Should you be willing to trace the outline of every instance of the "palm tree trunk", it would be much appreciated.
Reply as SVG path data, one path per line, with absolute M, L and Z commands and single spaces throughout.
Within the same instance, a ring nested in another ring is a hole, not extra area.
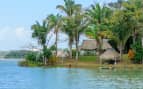
M 70 42 L 69 47 L 70 49 L 69 54 L 71 60 L 72 58 L 72 44 Z
M 122 48 L 122 44 L 121 44 L 119 49 L 120 53 L 120 60 L 122 60 L 122 54 L 123 56 L 122 50 L 123 52 Z
M 56 49 L 56 56 L 57 56 L 58 44 L 58 31 L 56 31 L 56 43 L 55 41 Z
M 78 42 L 77 40 L 76 42 L 76 61 L 78 61 L 79 53 Z
M 44 51 L 46 47 L 46 45 L 43 45 L 43 61 L 44 65 L 47 65 L 47 60 L 45 56 L 45 51 Z
M 135 29 L 134 27 L 133 38 L 133 44 L 135 44 L 136 38 Z

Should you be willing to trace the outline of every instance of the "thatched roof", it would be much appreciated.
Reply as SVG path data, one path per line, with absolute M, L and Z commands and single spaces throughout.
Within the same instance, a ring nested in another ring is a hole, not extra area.
M 58 51 L 57 52 L 57 57 L 67 57 L 69 54 L 67 52 L 60 50 Z
M 84 40 L 80 48 L 82 50 L 93 50 L 97 49 L 98 45 L 96 40 Z M 110 44 L 109 45 L 108 40 L 104 39 L 103 40 L 102 48 L 103 50 L 107 49 L 112 48 Z
M 93 50 L 97 49 L 97 41 L 95 40 L 84 40 L 80 48 L 82 50 Z
M 104 50 L 112 48 L 110 44 L 109 44 L 107 39 L 103 39 L 102 49 Z
M 119 60 L 118 57 L 119 57 L 119 53 L 117 52 L 113 49 L 107 49 L 104 53 L 100 55 L 100 59 L 109 60 L 109 59 L 116 60 L 114 59 Z

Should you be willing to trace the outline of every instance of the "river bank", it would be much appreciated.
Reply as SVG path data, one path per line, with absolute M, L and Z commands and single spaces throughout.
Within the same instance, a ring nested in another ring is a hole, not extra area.
M 44 66 L 42 63 L 32 62 L 20 61 L 19 65 L 21 66 L 28 67 L 57 67 L 72 68 L 93 68 L 98 69 L 98 68 L 113 69 L 143 69 L 143 64 L 138 64 L 126 63 L 120 62 L 122 63 L 112 64 L 100 64 L 96 62 L 87 62 L 77 61 L 69 60 L 71 61 L 67 60 L 69 61 L 60 62 L 56 63 L 56 64 Z

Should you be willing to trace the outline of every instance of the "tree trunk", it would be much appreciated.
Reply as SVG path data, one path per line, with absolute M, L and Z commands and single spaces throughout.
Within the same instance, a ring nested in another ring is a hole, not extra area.
M 44 65 L 47 65 L 47 61 L 45 56 L 44 59 Z
M 120 53 L 120 60 L 122 60 L 122 53 L 123 55 L 122 50 L 122 46 L 121 44 L 119 49 Z
M 136 34 L 135 29 L 134 27 L 133 38 L 133 44 L 135 44 L 136 38 Z
M 45 51 L 44 51 L 46 47 L 46 45 L 44 45 L 43 48 L 43 61 L 44 65 L 47 65 L 47 60 L 45 56 Z
M 76 42 L 76 61 L 78 61 L 79 53 L 78 42 L 77 40 Z
M 70 42 L 69 47 L 70 48 L 69 53 L 70 59 L 72 59 L 72 44 Z
M 55 44 L 56 48 L 56 56 L 57 56 L 58 44 L 58 31 L 56 29 L 56 40 Z

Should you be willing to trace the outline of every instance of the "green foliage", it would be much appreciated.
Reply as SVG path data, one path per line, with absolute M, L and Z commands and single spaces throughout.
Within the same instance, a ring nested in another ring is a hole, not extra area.
M 74 48 L 72 51 L 72 56 L 75 57 L 76 55 L 76 50 Z
M 1 56 L 4 58 L 24 58 L 27 53 L 29 53 L 29 51 L 22 50 L 18 50 L 16 51 L 9 51 L 1 52 L 0 55 L 1 53 L 0 57 Z
M 36 54 L 36 52 L 29 52 L 25 57 L 26 60 L 29 61 L 36 61 L 37 52 Z
M 141 44 L 141 42 L 136 42 L 136 43 L 132 45 L 132 47 L 135 52 L 134 62 L 137 63 L 141 63 L 143 59 L 143 48 Z
M 46 47 L 44 47 L 43 52 L 44 57 L 47 59 L 49 59 L 52 55 L 52 54 L 51 50 Z
M 53 44 L 50 48 L 51 51 L 55 51 L 56 50 L 56 46 L 54 45 Z
M 46 22 L 44 20 L 42 24 L 42 25 L 38 22 L 35 23 L 37 24 L 32 25 L 31 29 L 33 30 L 32 37 L 37 39 L 39 44 L 43 46 L 44 44 L 45 46 L 47 35 L 47 34 L 50 30 L 49 31 L 48 26 Z

